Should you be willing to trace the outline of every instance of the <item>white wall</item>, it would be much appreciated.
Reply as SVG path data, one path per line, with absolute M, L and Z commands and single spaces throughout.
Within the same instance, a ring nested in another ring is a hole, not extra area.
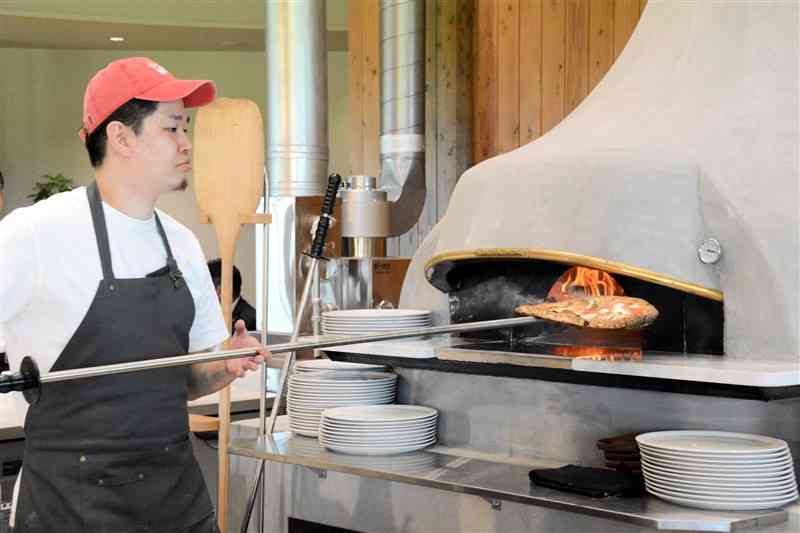
M 215 80 L 220 96 L 248 98 L 258 103 L 264 115 L 265 81 L 262 52 L 191 52 L 177 51 L 117 52 L 101 50 L 57 50 L 0 48 L 0 167 L 6 179 L 6 213 L 17 207 L 31 204 L 26 197 L 42 174 L 62 173 L 81 185 L 93 180 L 93 172 L 77 132 L 81 124 L 82 98 L 86 83 L 95 72 L 114 59 L 132 55 L 146 55 L 161 63 L 179 77 Z M 349 172 L 347 125 L 347 51 L 329 52 L 328 65 L 330 168 L 344 175 Z M 218 257 L 218 248 L 212 226 L 201 224 L 192 188 L 184 193 L 176 193 L 163 198 L 159 206 L 195 232 L 208 258 Z M 238 243 L 235 262 L 242 272 L 244 280 L 243 295 L 255 303 L 255 264 L 253 227 L 243 227 Z

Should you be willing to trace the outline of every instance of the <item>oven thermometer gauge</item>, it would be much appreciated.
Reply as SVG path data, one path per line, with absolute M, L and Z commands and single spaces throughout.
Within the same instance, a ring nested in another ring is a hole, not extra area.
M 708 238 L 703 241 L 698 249 L 698 256 L 701 262 L 705 264 L 716 264 L 721 259 L 722 253 L 722 248 L 720 242 L 714 238 Z

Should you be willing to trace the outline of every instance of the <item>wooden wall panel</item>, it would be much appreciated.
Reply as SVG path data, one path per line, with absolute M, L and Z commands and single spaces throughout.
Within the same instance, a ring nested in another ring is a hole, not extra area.
M 474 69 L 476 76 L 474 98 L 475 134 L 473 154 L 477 162 L 530 142 L 554 127 L 585 98 L 604 76 L 628 41 L 646 4 L 646 0 L 475 0 L 476 6 Z M 518 48 L 517 67 L 509 56 L 513 51 L 516 41 Z M 512 23 L 515 12 L 518 24 Z
M 452 190 L 463 172 L 472 165 L 474 108 L 472 95 L 474 87 L 473 72 L 473 31 L 475 23 L 475 0 L 426 0 L 426 100 L 425 104 L 426 198 L 423 211 L 416 225 L 404 235 L 387 239 L 387 255 L 392 256 L 411 256 L 446 210 Z M 356 3 L 380 4 L 374 0 L 350 0 L 350 10 L 357 9 Z M 371 96 L 366 89 L 364 97 L 379 102 L 379 85 L 376 94 Z M 378 28 L 374 35 L 366 37 L 376 43 L 379 39 Z M 496 113 L 492 113 L 492 120 L 496 122 Z M 375 68 L 379 74 L 379 63 Z
M 525 144 L 540 136 L 542 131 L 541 103 L 542 93 L 542 0 L 519 0 L 520 4 L 519 8 L 520 12 L 519 27 L 525 31 L 520 31 L 519 40 L 520 58 L 519 79 L 520 145 Z
M 588 93 L 589 33 L 589 3 L 582 0 L 566 0 L 565 13 L 565 42 L 564 105 L 563 116 L 569 114 L 585 97 Z
M 354 1 L 349 3 L 348 16 L 348 25 L 350 29 L 348 33 L 348 55 L 349 73 L 348 80 L 350 169 L 352 175 L 363 172 L 364 140 L 364 130 L 365 126 L 363 105 L 364 101 L 363 73 L 364 53 L 364 37 L 361 29 L 364 25 L 364 17 L 365 7 L 364 3 Z
M 380 172 L 380 79 L 380 42 L 379 38 L 380 26 L 380 2 L 368 1 L 365 5 L 364 58 L 364 120 L 365 124 L 364 133 L 364 162 L 365 174 L 378 176 Z
M 499 0 L 498 27 L 498 89 L 499 147 L 502 152 L 508 151 L 520 145 L 520 110 L 519 101 L 520 89 L 519 85 L 520 57 L 519 37 L 520 35 L 519 0 Z
M 496 0 L 476 0 L 475 13 L 475 25 L 473 45 L 475 59 L 474 74 L 474 123 L 473 154 L 476 162 L 491 157 L 500 152 L 498 141 L 498 78 L 497 21 L 498 17 Z
M 452 191 L 463 172 L 475 163 L 530 142 L 553 128 L 586 97 L 603 77 L 630 38 L 647 0 L 426 0 L 426 204 L 419 222 L 409 233 L 386 243 L 390 255 L 410 255 L 444 214 Z M 379 175 L 380 97 L 379 4 L 378 0 L 348 0 L 349 73 L 351 125 L 351 173 Z
M 615 0 L 614 42 L 615 58 L 618 57 L 627 43 L 635 27 L 638 22 L 641 10 L 641 0 Z
M 350 152 L 351 174 L 378 175 L 380 166 L 379 157 L 380 113 L 380 78 L 379 74 L 380 54 L 378 35 L 379 29 L 379 3 L 368 0 L 351 0 L 348 6 L 348 49 L 350 73 L 348 82 L 349 88 L 350 124 Z
M 563 119 L 564 101 L 566 5 L 564 0 L 545 0 L 543 5 L 542 20 L 542 133 L 546 133 Z
M 589 27 L 589 74 L 588 79 L 589 87 L 596 86 L 611 66 L 615 58 L 614 49 L 614 0 L 592 0 L 590 4 Z

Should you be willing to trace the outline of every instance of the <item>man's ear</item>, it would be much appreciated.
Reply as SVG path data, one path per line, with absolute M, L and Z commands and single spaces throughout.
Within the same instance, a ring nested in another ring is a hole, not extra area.
M 107 142 L 107 152 L 113 152 L 124 158 L 128 158 L 132 153 L 136 143 L 136 135 L 131 128 L 118 121 L 113 121 L 106 126 Z

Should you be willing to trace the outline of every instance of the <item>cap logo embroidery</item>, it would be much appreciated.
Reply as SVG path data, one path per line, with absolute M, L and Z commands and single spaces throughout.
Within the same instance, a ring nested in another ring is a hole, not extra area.
M 151 68 L 155 70 L 160 74 L 164 75 L 168 74 L 168 72 L 165 68 L 158 64 L 153 62 L 146 64 Z

